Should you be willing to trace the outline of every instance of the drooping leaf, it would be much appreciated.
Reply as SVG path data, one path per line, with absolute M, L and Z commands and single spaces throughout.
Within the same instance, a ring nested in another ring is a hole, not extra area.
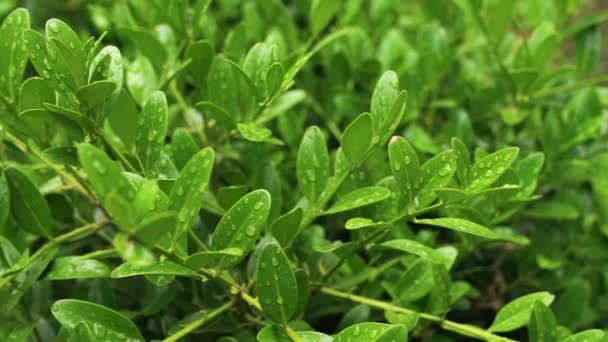
M 64 299 L 55 302 L 51 308 L 51 312 L 60 324 L 70 329 L 74 329 L 78 323 L 83 322 L 90 326 L 94 327 L 97 336 L 103 335 L 103 338 L 114 340 L 120 340 L 145 341 L 135 324 L 125 316 L 109 308 L 90 302 L 72 299 Z
M 526 325 L 529 321 L 536 302 L 538 301 L 548 306 L 553 302 L 555 296 L 547 292 L 535 292 L 517 298 L 508 303 L 500 309 L 488 330 L 495 332 L 504 332 L 511 331 Z

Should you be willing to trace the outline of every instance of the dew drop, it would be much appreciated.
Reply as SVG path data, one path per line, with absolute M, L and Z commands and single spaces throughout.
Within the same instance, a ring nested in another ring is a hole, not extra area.
M 279 264 L 278 259 L 273 257 L 272 260 L 272 265 L 276 267 Z
M 396 161 L 393 165 L 394 170 L 396 171 L 400 171 L 401 167 L 401 165 L 397 162 Z
M 277 304 L 283 304 L 283 302 L 284 302 L 282 297 L 280 296 L 278 296 L 277 299 Z
M 259 201 L 254 205 L 254 209 L 259 211 L 260 210 L 261 210 L 264 204 L 262 203 L 264 202 Z
M 266 269 L 267 266 L 266 263 L 262 262 L 260 265 L 261 269 Z
M 256 232 L 256 228 L 252 226 L 248 226 L 246 230 L 246 235 L 250 237 L 254 236 Z
M 51 75 L 48 70 L 43 70 L 43 72 L 42 73 L 44 78 L 46 79 L 50 79 L 51 77 Z
M 58 27 L 56 22 L 52 21 L 50 23 L 49 21 L 49 26 L 48 26 L 50 30 L 54 33 L 59 33 L 59 27 Z
M 96 160 L 94 160 L 92 165 L 95 170 L 101 174 L 104 175 L 107 173 L 107 169 L 100 161 Z

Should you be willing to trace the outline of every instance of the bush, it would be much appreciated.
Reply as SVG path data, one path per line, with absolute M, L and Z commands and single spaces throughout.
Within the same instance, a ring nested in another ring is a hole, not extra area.
M 0 335 L 7 340 L 52 341 L 139 341 L 144 340 L 293 341 L 448 341 L 605 341 L 603 328 L 608 322 L 608 147 L 606 136 L 608 77 L 602 74 L 602 25 L 608 18 L 605 2 L 577 0 L 342 1 L 318 0 L 269 1 L 100 0 L 96 1 L 26 1 L 27 10 L 12 1 L 2 3 L 0 38 L 0 245 Z

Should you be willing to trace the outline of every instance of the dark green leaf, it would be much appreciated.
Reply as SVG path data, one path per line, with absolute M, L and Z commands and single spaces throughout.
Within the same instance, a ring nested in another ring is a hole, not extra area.
M 342 150 L 352 166 L 356 166 L 362 162 L 367 152 L 371 148 L 373 134 L 372 119 L 370 114 L 364 113 L 357 117 L 344 131 L 341 142 Z
M 80 88 L 76 91 L 75 95 L 78 100 L 86 109 L 90 109 L 101 104 L 109 98 L 115 93 L 116 88 L 116 84 L 111 81 L 95 81 L 84 86 Z
M 0 75 L 4 75 L 0 79 L 0 94 L 12 99 L 16 99 L 19 93 L 20 84 L 21 84 L 27 61 L 27 52 L 22 34 L 30 25 L 30 20 L 28 11 L 23 8 L 17 8 L 5 17 L 0 28 L 0 42 L 4 44 L 3 51 L 0 55 Z
M 557 340 L 556 329 L 557 331 L 557 323 L 554 315 L 550 309 L 542 301 L 536 301 L 534 304 L 528 327 L 528 338 L 530 342 L 551 342 Z
M 135 142 L 137 153 L 146 174 L 151 177 L 158 176 L 158 170 L 157 166 L 164 143 L 167 129 L 168 114 L 167 101 L 164 93 L 160 91 L 156 91 L 148 98 L 141 111 L 138 118 L 138 128 Z
M 287 257 L 277 243 L 269 243 L 263 249 L 258 263 L 256 281 L 257 291 L 261 307 L 265 315 L 274 322 L 286 324 L 296 313 L 298 305 L 298 289 L 296 279 Z
M 321 130 L 317 126 L 312 126 L 306 130 L 298 151 L 297 164 L 297 177 L 300 190 L 311 202 L 315 202 L 326 187 L 330 171 L 329 156 L 324 136 Z

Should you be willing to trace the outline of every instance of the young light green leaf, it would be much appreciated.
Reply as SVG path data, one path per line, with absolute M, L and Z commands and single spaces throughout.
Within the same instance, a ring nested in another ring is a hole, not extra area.
M 550 309 L 542 301 L 535 301 L 528 326 L 528 340 L 531 342 L 552 342 L 558 340 L 556 334 L 557 326 L 557 322 L 554 315 Z
M 138 55 L 127 67 L 127 74 L 126 83 L 128 88 L 134 99 L 140 106 L 144 106 L 146 101 L 159 86 L 159 82 L 158 77 L 154 68 L 148 59 L 143 55 Z
M 376 132 L 376 134 L 380 136 L 379 144 L 384 145 L 390 138 L 392 136 L 399 125 L 405 113 L 407 94 L 405 90 L 400 92 L 398 96 L 392 104 L 389 109 L 383 122 L 379 126 Z
M 278 57 L 275 45 L 271 45 L 264 43 L 256 43 L 248 52 L 243 63 L 243 70 L 252 80 L 257 90 L 258 94 L 266 94 L 266 72 L 273 63 L 278 61 Z
M 82 321 L 78 323 L 77 323 L 74 328 L 70 336 L 69 341 L 70 342 L 88 342 L 93 341 L 92 333 L 91 332 L 86 322 Z
M 525 325 L 529 322 L 536 301 L 538 301 L 548 306 L 553 302 L 555 296 L 548 292 L 536 292 L 519 297 L 503 306 L 496 315 L 492 324 L 488 329 L 489 331 L 496 332 L 508 332 L 519 328 Z
M 123 233 L 117 233 L 112 240 L 112 244 L 117 252 L 122 258 L 124 260 L 133 265 L 145 267 L 156 263 L 156 257 L 150 250 L 134 241 L 130 237 L 130 235 Z
M 334 338 L 334 342 L 345 342 L 357 340 L 361 340 L 378 342 L 399 341 L 407 341 L 407 328 L 402 325 L 392 325 L 383 323 L 369 322 L 352 325 L 339 332 Z
M 377 246 L 380 246 L 405 252 L 415 254 L 436 264 L 441 264 L 446 265 L 448 262 L 446 256 L 438 252 L 432 248 L 425 245 L 419 242 L 414 240 L 404 239 L 396 239 L 392 240 L 386 241 Z
M 418 314 L 414 312 L 410 313 L 395 312 L 387 309 L 384 313 L 386 319 L 388 323 L 393 324 L 400 324 L 405 326 L 408 331 L 412 331 L 417 325 L 420 318 Z
M 473 165 L 469 174 L 469 184 L 467 188 L 467 192 L 477 192 L 486 188 L 499 179 L 502 175 L 511 165 L 517 156 L 520 148 L 514 147 L 509 148 L 505 148 L 486 156 Z
M 394 136 L 390 141 L 388 149 L 388 153 L 391 167 L 391 170 L 399 191 L 404 197 L 405 203 L 409 203 L 412 194 L 412 190 L 418 188 L 420 176 L 419 177 L 420 165 L 418 157 L 415 151 L 405 138 L 396 136 Z
M 165 140 L 167 128 L 168 114 L 167 101 L 165 95 L 162 91 L 156 91 L 148 98 L 141 111 L 138 118 L 138 128 L 135 142 L 137 153 L 147 176 L 154 177 L 158 175 L 158 170 L 157 165 Z
M 272 234 L 283 248 L 289 247 L 296 237 L 303 217 L 303 212 L 302 208 L 298 207 L 281 216 L 274 221 L 271 226 L 270 231 Z
M 4 75 L 0 79 L 0 94 L 12 99 L 16 100 L 18 96 L 20 87 L 27 62 L 27 51 L 22 33 L 30 27 L 30 20 L 28 11 L 23 8 L 17 8 L 6 16 L 0 27 L 0 42 L 7 44 L 0 55 L 0 75 Z
M 436 155 L 421 166 L 420 171 L 420 190 L 413 200 L 414 207 L 419 208 L 424 208 L 433 202 L 433 201 L 437 196 L 434 190 L 436 189 L 445 187 L 450 181 L 456 170 L 455 156 L 452 150 L 447 150 Z
M 178 213 L 179 227 L 175 239 L 181 234 L 186 232 L 192 219 L 196 216 L 202 204 L 203 197 L 209 181 L 213 167 L 215 154 L 211 148 L 206 148 L 201 150 L 191 158 L 189 162 L 185 165 L 170 191 L 168 209 Z
M 109 267 L 99 260 L 91 259 L 86 259 L 76 256 L 65 256 L 56 259 L 52 265 L 50 271 L 46 274 L 44 279 L 49 280 L 79 279 L 96 278 L 105 278 L 110 272 Z
M 333 17 L 337 14 L 341 6 L 341 1 L 337 0 L 333 1 L 313 0 L 311 3 L 311 7 L 309 17 L 309 23 L 312 34 L 315 36 L 321 32 L 330 22 Z
M 296 310 L 298 306 L 298 289 L 295 276 L 290 264 L 289 260 L 279 245 L 275 243 L 269 243 L 263 249 L 259 259 L 256 274 L 256 285 L 258 296 L 262 310 L 269 319 L 277 323 L 285 324 L 296 314 Z
M 165 261 L 157 262 L 147 265 L 137 265 L 129 263 L 124 263 L 115 268 L 109 275 L 112 278 L 122 278 L 143 275 L 169 275 L 189 277 L 198 277 L 197 273 L 190 269 L 168 260 Z
M 362 162 L 367 152 L 370 148 L 372 144 L 373 130 L 371 115 L 367 113 L 363 113 L 348 125 L 342 136 L 341 145 L 343 152 L 352 166 L 356 166 Z
M 329 156 L 324 136 L 321 130 L 316 126 L 311 126 L 306 131 L 304 135 L 298 151 L 296 171 L 297 169 L 297 178 L 300 191 L 313 203 L 317 200 L 325 188 L 329 177 L 330 167 Z
M 94 303 L 72 299 L 64 299 L 55 302 L 51 307 L 51 311 L 53 315 L 61 325 L 69 329 L 74 329 L 79 322 L 85 322 L 87 325 L 92 326 L 97 336 L 102 335 L 105 339 L 114 340 L 145 341 L 135 324 L 125 316 L 111 309 Z
M 78 100 L 86 109 L 90 109 L 95 107 L 103 103 L 115 93 L 116 88 L 116 84 L 111 81 L 100 81 L 92 82 L 80 88 L 76 91 L 75 95 Z
M 185 264 L 189 269 L 198 271 L 199 270 L 207 267 L 212 268 L 216 268 L 219 263 L 225 257 L 232 257 L 239 258 L 243 256 L 243 252 L 241 249 L 234 247 L 230 247 L 217 251 L 205 251 L 196 253 L 191 255 L 186 259 Z
M 605 333 L 604 331 L 597 329 L 590 329 L 575 334 L 566 338 L 561 342 L 599 342 L 604 341 Z
M 113 93 L 112 101 L 115 101 L 120 95 L 123 83 L 123 66 L 121 52 L 114 46 L 106 46 L 96 55 L 89 66 L 88 79 L 89 83 L 100 80 L 106 80 L 115 83 L 116 87 Z
M 21 170 L 11 167 L 3 170 L 9 185 L 10 199 L 10 210 L 18 225 L 22 228 L 35 235 L 50 238 L 53 234 L 55 230 L 55 224 L 52 217 L 51 212 L 45 199 L 32 181 Z
M 378 229 L 390 227 L 393 224 L 389 222 L 376 222 L 370 219 L 361 217 L 355 217 L 348 220 L 345 224 L 345 228 L 349 230 L 368 228 L 369 229 Z
M 132 231 L 135 223 L 134 218 L 129 208 L 130 203 L 135 199 L 135 190 L 131 184 L 123 175 L 120 168 L 102 151 L 93 145 L 87 144 L 82 144 L 77 147 L 79 160 L 88 178 L 90 183 L 102 204 L 108 212 L 116 221 L 120 228 L 128 232 Z
M 496 234 L 491 230 L 485 227 L 474 222 L 463 219 L 457 218 L 438 218 L 434 219 L 426 219 L 414 220 L 415 223 L 436 226 L 450 229 L 465 233 L 479 236 L 492 239 L 496 238 Z
M 370 186 L 364 187 L 352 191 L 342 196 L 328 209 L 323 213 L 326 215 L 333 214 L 350 210 L 385 200 L 391 195 L 391 191 L 383 187 L 377 186 Z
M 266 127 L 258 125 L 254 123 L 238 123 L 237 128 L 239 132 L 245 139 L 254 142 L 261 142 L 271 137 L 272 135 L 272 131 Z
M 399 80 L 397 75 L 394 71 L 390 70 L 383 73 L 377 83 L 372 96 L 371 103 L 370 114 L 373 120 L 374 126 L 377 129 L 385 122 L 393 105 L 397 99 L 400 93 L 399 86 Z
M 222 218 L 217 226 L 213 235 L 211 246 L 211 250 L 218 251 L 231 247 L 239 248 L 243 252 L 243 256 L 227 256 L 223 257 L 218 261 L 216 266 L 222 268 L 228 267 L 234 265 L 239 262 L 247 255 L 254 245 L 268 216 L 271 203 L 270 194 L 265 190 L 256 190 L 246 195 L 233 205 Z
M 266 72 L 265 77 L 265 90 L 266 96 L 270 99 L 274 97 L 280 90 L 285 74 L 284 68 L 281 63 L 275 62 L 269 66 Z
M 435 189 L 435 192 L 444 204 L 452 204 L 462 202 L 467 199 L 469 195 L 465 192 L 458 189 L 448 188 L 441 188 L 439 189 Z

